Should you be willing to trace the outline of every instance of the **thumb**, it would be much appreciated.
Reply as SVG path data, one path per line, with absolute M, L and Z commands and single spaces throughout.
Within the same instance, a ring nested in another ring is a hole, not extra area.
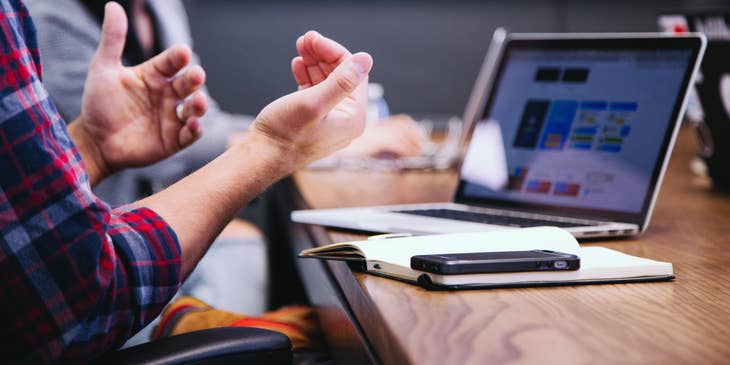
M 96 53 L 94 62 L 98 62 L 107 64 L 120 62 L 124 47 L 128 28 L 127 17 L 122 6 L 115 2 L 108 2 L 105 6 L 104 19 L 103 19 L 101 39 Z
M 322 82 L 305 90 L 312 102 L 326 112 L 332 109 L 344 99 L 355 91 L 362 81 L 366 79 L 373 64 L 372 58 L 369 54 L 360 52 L 351 56 L 343 62 Z

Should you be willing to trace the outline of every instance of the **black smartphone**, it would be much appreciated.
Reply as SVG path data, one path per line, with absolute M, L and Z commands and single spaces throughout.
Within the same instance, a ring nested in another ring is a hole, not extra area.
M 417 270 L 443 275 L 489 273 L 536 271 L 574 270 L 580 269 L 580 259 L 577 255 L 547 250 L 532 250 L 527 251 L 482 252 L 449 254 L 418 255 L 411 258 L 411 268 Z

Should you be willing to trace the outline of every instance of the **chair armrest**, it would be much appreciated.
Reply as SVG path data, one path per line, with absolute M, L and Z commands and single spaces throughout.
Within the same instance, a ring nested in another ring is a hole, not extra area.
M 153 341 L 121 350 L 110 352 L 93 362 L 97 364 L 140 364 L 153 363 L 158 365 L 197 364 L 211 365 L 216 364 L 291 364 L 292 359 L 291 344 L 288 337 L 280 333 L 263 329 L 242 327 L 223 327 L 190 332 Z

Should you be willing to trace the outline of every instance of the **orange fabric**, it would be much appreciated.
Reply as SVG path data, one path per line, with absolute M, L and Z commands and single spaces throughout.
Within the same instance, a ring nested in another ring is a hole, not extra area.
M 160 321 L 160 323 L 154 330 L 152 336 L 154 338 L 158 338 L 162 337 L 159 331 L 167 326 L 172 317 L 179 312 L 187 308 L 192 308 L 193 306 L 186 304 L 181 304 L 172 309 L 168 312 L 167 316 L 163 316 Z
M 171 336 L 192 331 L 211 328 L 230 326 L 241 326 L 261 328 L 279 332 L 284 334 L 290 338 L 293 348 L 309 348 L 318 347 L 318 342 L 321 332 L 312 307 L 298 306 L 286 307 L 257 316 L 249 316 L 216 309 L 197 299 L 190 297 L 182 297 L 168 306 L 163 312 L 160 324 L 153 332 L 153 339 L 162 338 L 166 332 Z M 184 308 L 188 312 L 176 317 Z

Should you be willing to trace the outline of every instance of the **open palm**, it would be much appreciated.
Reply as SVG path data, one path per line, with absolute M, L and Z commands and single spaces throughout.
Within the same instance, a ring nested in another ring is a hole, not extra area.
M 122 8 L 117 3 L 109 3 L 106 8 L 101 40 L 98 50 L 90 66 L 85 88 L 80 119 L 84 132 L 95 143 L 99 157 L 109 170 L 114 171 L 126 167 L 147 165 L 161 160 L 190 145 L 202 135 L 198 118 L 204 114 L 208 103 L 204 94 L 195 92 L 204 84 L 205 72 L 198 66 L 191 67 L 181 74 L 177 75 L 191 60 L 191 50 L 185 46 L 176 46 L 135 67 L 124 67 L 121 62 L 127 28 L 127 19 Z M 175 110 L 182 104 L 180 114 Z

